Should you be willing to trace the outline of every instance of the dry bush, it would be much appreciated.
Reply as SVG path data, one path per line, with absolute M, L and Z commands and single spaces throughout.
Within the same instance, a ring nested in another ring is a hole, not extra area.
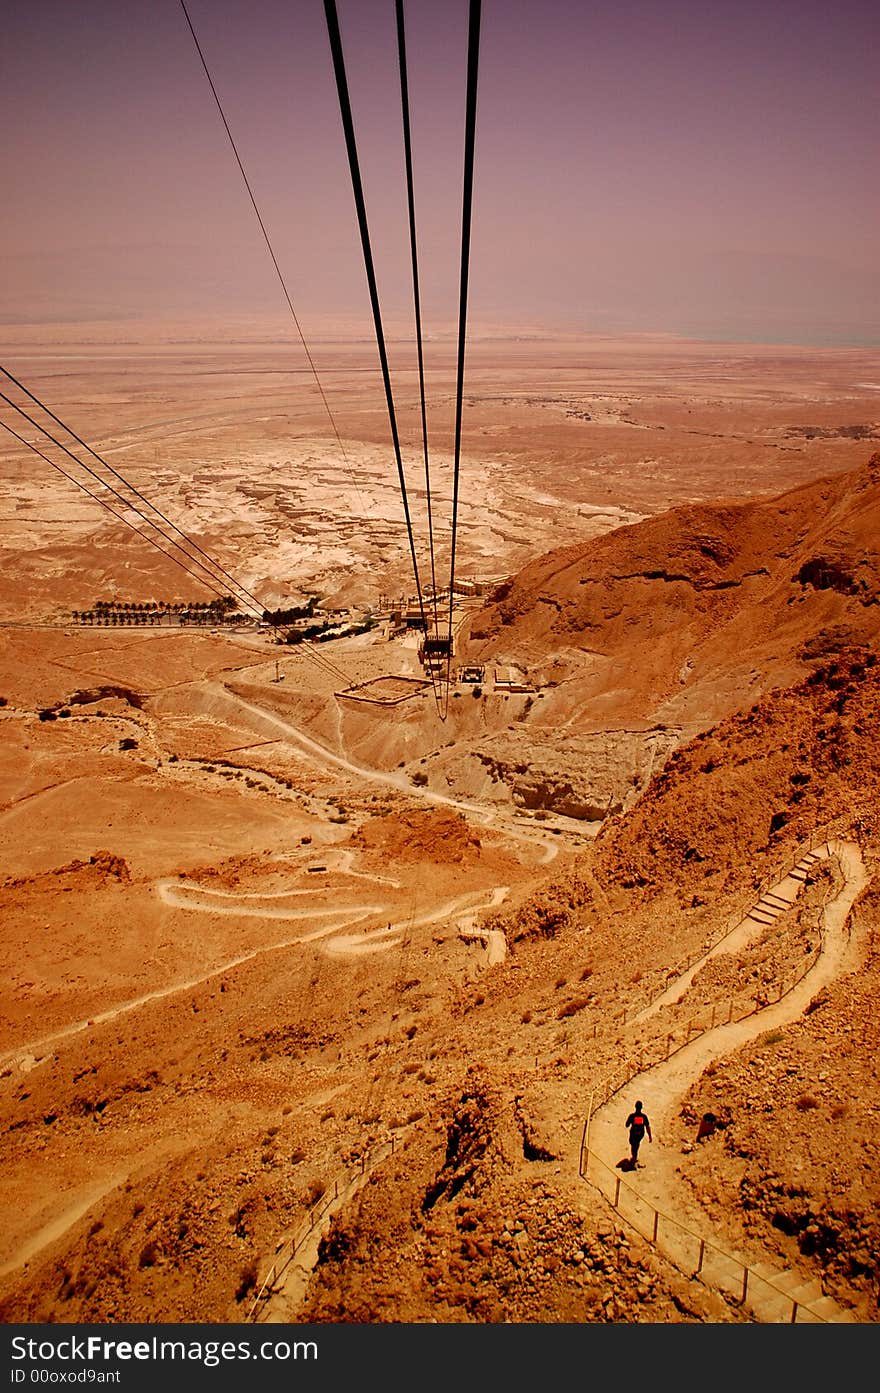
M 256 1260 L 252 1259 L 245 1263 L 240 1272 L 239 1279 L 235 1294 L 236 1301 L 240 1302 L 257 1286 L 257 1269 Z
M 574 998 L 560 1007 L 557 1013 L 557 1019 L 563 1019 L 574 1015 L 587 1006 L 592 998 L 589 996 Z
M 818 1100 L 812 1095 L 808 1094 L 803 1094 L 796 1100 L 795 1105 L 798 1111 L 802 1112 L 818 1108 L 819 1104 Z

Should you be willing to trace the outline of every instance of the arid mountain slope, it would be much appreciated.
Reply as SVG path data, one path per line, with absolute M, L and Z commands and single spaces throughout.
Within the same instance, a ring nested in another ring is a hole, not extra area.
M 459 695 L 442 754 L 413 757 L 397 783 L 345 761 L 349 727 L 340 716 L 336 745 L 296 737 L 307 702 L 328 722 L 340 703 L 289 668 L 282 704 L 271 661 L 222 639 L 7 631 L 3 777 L 4 1055 L 0 1071 L 0 1139 L 7 1221 L 0 1267 L 0 1318 L 9 1321 L 242 1320 L 281 1243 L 364 1155 L 395 1138 L 395 1152 L 341 1208 L 300 1293 L 279 1293 L 272 1319 L 338 1321 L 739 1321 L 751 1318 L 625 1230 L 600 1193 L 578 1177 L 577 1159 L 590 1092 L 644 1051 L 656 1051 L 697 1012 L 767 996 L 815 963 L 823 906 L 845 873 L 831 856 L 785 912 L 701 966 L 676 999 L 637 1021 L 754 903 L 764 882 L 787 871 L 801 839 L 835 834 L 858 842 L 871 882 L 854 907 L 839 968 L 785 1025 L 725 1050 L 692 1077 L 656 1142 L 707 1239 L 779 1265 L 804 1264 L 859 1321 L 877 1321 L 878 1145 L 873 1128 L 880 1032 L 876 1017 L 880 753 L 876 524 L 880 458 L 856 472 L 769 502 L 686 511 L 655 520 L 652 550 L 623 554 L 642 530 L 625 529 L 602 545 L 615 599 L 603 619 L 605 581 L 574 582 L 586 552 L 568 552 L 568 601 L 547 559 L 524 573 L 486 617 L 497 651 L 518 634 L 556 685 L 534 694 Z M 592 844 L 580 824 L 513 818 L 480 787 L 481 806 L 429 807 L 422 800 L 469 760 L 520 740 L 524 780 L 549 750 L 577 792 L 586 735 L 618 784 L 613 735 L 654 734 L 656 751 Z M 552 622 L 527 613 L 529 574 L 559 595 Z M 699 717 L 661 728 L 664 703 L 693 689 Z M 700 550 L 708 515 L 726 519 L 727 561 Z M 391 762 L 396 715 L 359 716 L 378 750 L 383 720 Z M 721 1120 L 716 1135 L 697 1147 L 694 1123 L 708 1109 Z M 619 1094 L 621 1151 L 630 1096 Z
M 803 486 L 772 499 L 681 507 L 590 542 L 548 553 L 518 574 L 471 623 L 471 647 L 486 659 L 526 662 L 535 674 L 553 682 L 577 675 L 576 692 L 566 683 L 581 724 L 600 721 L 612 709 L 618 721 L 628 716 L 701 726 L 743 703 L 743 697 L 803 674 L 805 661 L 853 642 L 875 641 L 880 631 L 880 555 L 876 530 L 880 513 L 880 454 L 874 454 L 862 468 Z
M 653 1022 L 620 1027 L 619 1014 L 649 1001 L 732 912 L 754 899 L 758 883 L 793 854 L 797 837 L 832 821 L 839 832 L 858 839 L 871 871 L 880 854 L 880 725 L 880 668 L 873 654 L 850 653 L 791 690 L 780 690 L 681 749 L 631 812 L 611 821 L 576 869 L 488 921 L 504 931 L 513 951 L 507 965 L 488 975 L 458 1021 L 454 1012 L 442 1057 L 465 1053 L 482 1061 L 438 1099 L 446 1146 L 416 1140 L 339 1219 L 324 1245 L 303 1317 L 316 1320 L 411 1319 L 470 1320 L 699 1319 L 700 1287 L 693 1283 L 684 1303 L 660 1263 L 637 1243 L 609 1254 L 601 1248 L 602 1204 L 571 1179 L 571 1164 L 591 1087 L 701 1006 L 725 1007 L 746 992 L 768 992 L 810 952 L 809 933 L 838 872 L 817 873 L 802 902 L 740 952 L 717 958 L 698 973 L 684 999 Z M 877 1140 L 863 1117 L 877 1095 L 877 891 L 870 887 L 857 906 L 851 931 L 862 961 L 814 997 L 803 1017 L 714 1063 L 695 1082 L 662 1145 L 679 1152 L 683 1192 L 695 1198 L 698 1230 L 732 1251 L 814 1272 L 829 1293 L 864 1320 L 877 1319 Z M 697 1147 L 696 1124 L 708 1108 L 720 1119 L 715 1137 Z M 597 1271 L 605 1274 L 604 1296 L 592 1285 Z
M 482 796 L 507 797 L 520 806 L 594 820 L 629 806 L 678 743 L 753 702 L 771 688 L 800 680 L 820 660 L 851 644 L 876 646 L 880 637 L 880 454 L 874 454 L 861 468 L 794 489 L 775 498 L 681 507 L 589 542 L 548 553 L 500 587 L 489 605 L 473 616 L 463 656 L 492 668 L 517 664 L 540 691 L 540 699 L 512 696 L 502 709 L 487 707 L 490 737 L 459 741 L 450 753 L 438 752 L 432 767 L 432 787 L 479 788 Z

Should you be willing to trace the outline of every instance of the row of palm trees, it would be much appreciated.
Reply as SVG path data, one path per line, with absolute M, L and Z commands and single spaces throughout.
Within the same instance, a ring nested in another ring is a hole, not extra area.
M 236 611 L 236 602 L 227 595 L 211 601 L 152 601 L 146 602 L 97 600 L 91 609 L 71 611 L 74 622 L 86 625 L 114 625 L 215 624 L 221 622 L 240 622 L 251 618 Z

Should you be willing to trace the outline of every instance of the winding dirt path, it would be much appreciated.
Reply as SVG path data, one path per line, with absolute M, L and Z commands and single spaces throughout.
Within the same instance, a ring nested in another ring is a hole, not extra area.
M 547 864 L 558 854 L 558 844 L 554 839 L 531 835 L 511 826 L 496 810 L 439 793 L 411 783 L 404 776 L 363 766 L 331 751 L 285 719 L 266 709 L 231 692 L 220 683 L 205 683 L 203 690 L 245 710 L 279 730 L 311 760 L 320 766 L 337 768 L 363 781 L 391 788 L 396 791 L 432 804 L 451 807 L 475 819 L 480 825 L 493 827 L 497 832 L 515 842 L 540 848 L 541 854 L 538 864 Z
M 812 968 L 781 1000 L 741 1020 L 713 1028 L 692 1041 L 667 1060 L 638 1074 L 593 1114 L 589 1126 L 589 1179 L 607 1196 L 615 1190 L 618 1160 L 629 1151 L 624 1122 L 636 1099 L 641 1099 L 651 1120 L 654 1142 L 642 1144 L 639 1171 L 624 1176 L 625 1203 L 639 1220 L 636 1226 L 650 1232 L 653 1210 L 713 1243 L 710 1221 L 687 1200 L 677 1168 L 678 1153 L 664 1143 L 664 1130 L 690 1087 L 712 1061 L 728 1055 L 769 1030 L 797 1020 L 821 987 L 858 966 L 864 951 L 864 941 L 849 926 L 850 909 L 869 880 L 858 844 L 833 838 L 814 854 L 838 859 L 844 879 L 842 890 L 825 906 L 823 943 Z M 755 1282 L 748 1302 L 760 1320 L 790 1319 L 792 1298 L 802 1300 L 808 1319 L 810 1306 L 825 1319 L 846 1320 L 846 1314 L 822 1295 L 818 1283 L 803 1275 L 780 1270 L 776 1274 L 792 1295 L 782 1299 L 763 1282 Z M 660 1218 L 661 1247 L 684 1272 L 695 1271 L 697 1245 Z M 742 1279 L 740 1263 L 772 1279 L 770 1267 L 760 1256 L 742 1250 L 730 1254 L 737 1262 L 727 1273 L 719 1258 L 716 1286 L 734 1293 Z M 692 977 L 696 967 L 689 969 L 636 1019 L 644 1019 L 669 1001 L 679 999 Z M 761 925 L 745 922 L 708 956 L 737 949 L 761 929 Z M 792 892 L 791 877 L 785 877 L 773 889 L 785 898 Z
M 182 901 L 175 896 L 181 881 L 158 881 L 157 892 L 172 907 L 213 915 L 243 915 L 288 921 L 299 921 L 334 915 L 331 923 L 257 947 L 213 965 L 197 976 L 145 993 L 43 1036 L 23 1043 L 0 1056 L 0 1067 L 13 1066 L 25 1072 L 39 1064 L 51 1048 L 60 1042 L 89 1028 L 104 1024 L 154 1001 L 202 986 L 213 978 L 264 954 L 298 946 L 340 934 L 371 916 L 386 917 L 388 902 L 347 906 L 342 914 L 334 909 L 288 910 L 264 906 L 245 907 L 247 900 L 255 897 L 249 892 L 242 893 L 238 906 L 219 904 L 217 900 L 236 893 L 208 890 L 187 882 L 194 894 Z M 334 949 L 335 955 L 347 951 L 357 957 L 370 945 L 371 951 L 391 948 L 400 942 L 401 933 L 483 909 L 495 907 L 503 901 L 509 887 L 499 886 L 490 890 L 470 892 L 447 900 L 403 924 L 399 923 L 390 936 L 384 927 L 345 941 L 348 946 Z

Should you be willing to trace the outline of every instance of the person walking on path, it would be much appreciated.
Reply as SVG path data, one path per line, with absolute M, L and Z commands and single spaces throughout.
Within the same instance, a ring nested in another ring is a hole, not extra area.
M 642 1103 L 639 1099 L 635 1104 L 635 1109 L 627 1118 L 625 1125 L 629 1130 L 629 1137 L 631 1152 L 631 1168 L 635 1169 L 638 1164 L 638 1150 L 646 1133 L 650 1142 L 653 1140 L 648 1116 L 642 1111 Z

